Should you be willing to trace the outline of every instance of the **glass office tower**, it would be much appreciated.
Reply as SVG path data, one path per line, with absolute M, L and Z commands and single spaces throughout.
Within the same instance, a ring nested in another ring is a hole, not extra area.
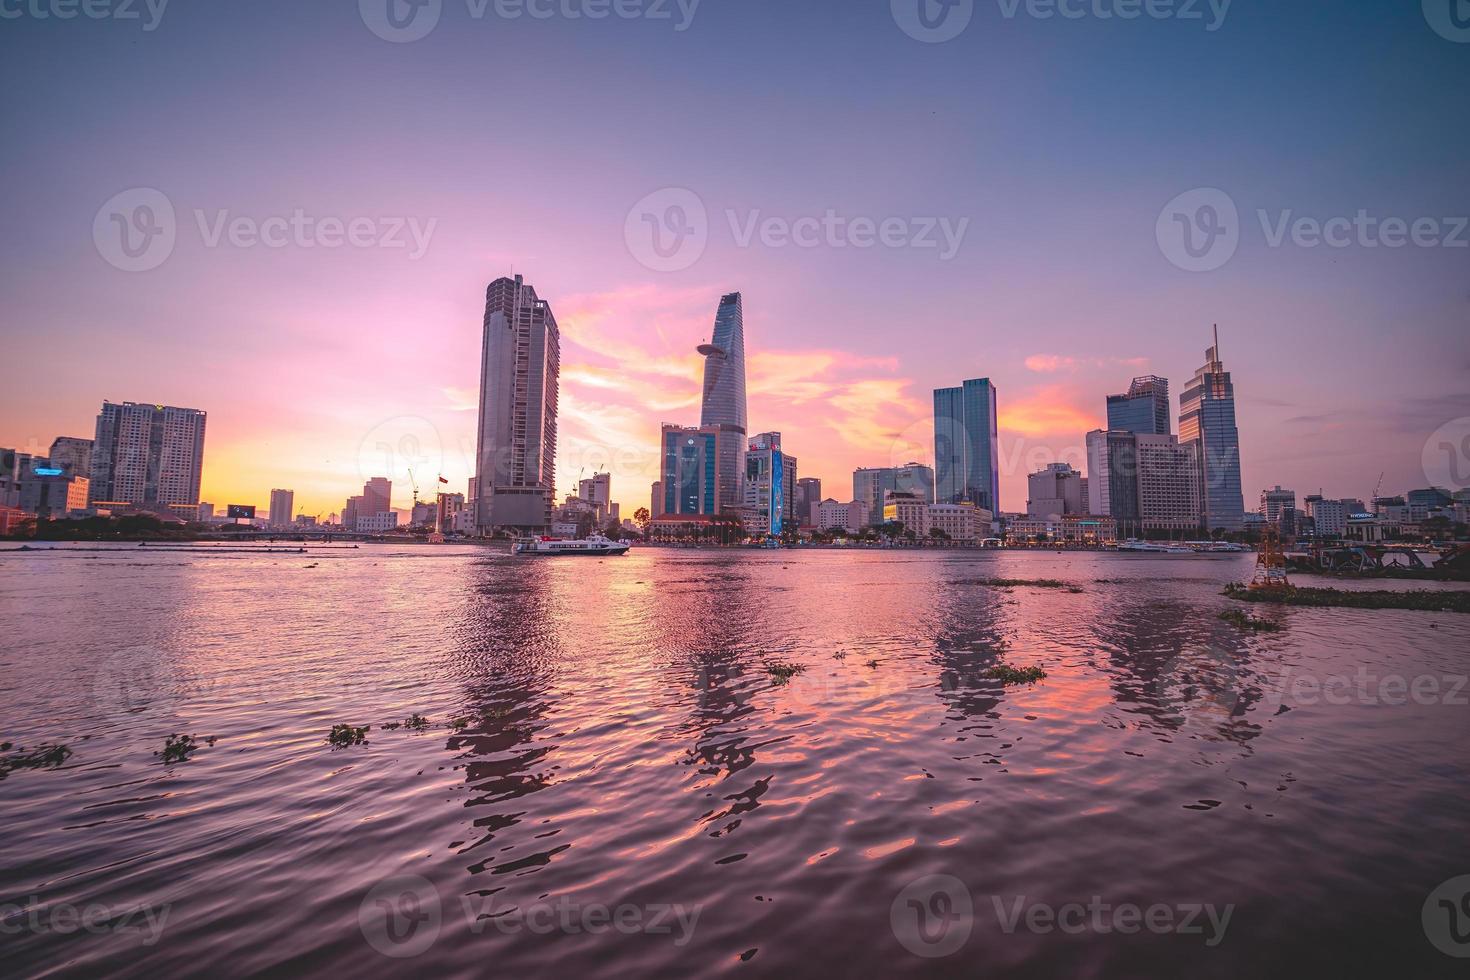
M 934 394 L 936 499 L 938 503 L 970 503 L 999 514 L 998 483 L 998 430 L 996 414 L 996 390 L 988 378 L 966 380 L 958 387 L 935 389 Z
M 1207 529 L 1237 531 L 1243 527 L 1244 514 L 1240 467 L 1240 451 L 1232 380 L 1219 357 L 1218 333 L 1216 329 L 1213 346 L 1206 351 L 1206 362 L 1186 385 L 1181 395 L 1179 438 L 1181 443 L 1194 443 L 1199 461 L 1202 511 Z
M 747 429 L 747 415 L 742 296 L 737 292 L 722 296 L 718 309 L 711 341 L 699 346 L 698 351 L 705 359 L 700 427 L 719 429 L 716 464 L 719 474 L 719 506 L 721 510 L 742 504 L 741 481 Z

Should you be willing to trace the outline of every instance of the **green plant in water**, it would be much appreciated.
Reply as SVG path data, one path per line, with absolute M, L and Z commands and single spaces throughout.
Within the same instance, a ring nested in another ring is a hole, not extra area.
M 0 779 L 4 779 L 11 770 L 57 768 L 72 755 L 72 750 L 63 744 L 49 746 L 44 746 L 27 752 L 22 750 L 12 755 L 0 757 Z M 9 750 L 12 746 L 10 742 L 0 743 L 0 750 Z
M 800 664 L 783 662 L 774 662 L 766 665 L 766 672 L 772 676 L 775 686 L 783 686 L 789 683 L 792 677 L 805 671 L 805 666 Z
M 422 731 L 430 727 L 430 720 L 418 713 L 414 713 L 408 718 L 404 720 L 403 725 L 410 729 Z
M 1037 665 L 1021 668 L 1002 663 L 985 671 L 983 676 L 1001 681 L 1003 685 L 1033 684 L 1047 677 L 1046 672 Z
M 364 726 L 358 727 L 347 724 L 335 724 L 326 739 L 335 748 L 341 748 L 363 744 L 367 741 L 366 736 L 371 726 Z
M 1277 623 L 1252 617 L 1240 609 L 1229 609 L 1220 613 L 1219 618 L 1223 621 L 1230 623 L 1238 628 L 1264 632 L 1279 632 L 1284 628 Z
M 464 717 L 455 717 L 450 722 L 450 728 L 455 731 L 461 731 L 469 726 L 470 720 Z
M 170 764 L 188 761 L 191 753 L 197 750 L 198 744 L 193 736 L 186 734 L 182 735 L 175 733 L 166 737 L 163 751 L 154 755 L 160 755 L 164 764 Z

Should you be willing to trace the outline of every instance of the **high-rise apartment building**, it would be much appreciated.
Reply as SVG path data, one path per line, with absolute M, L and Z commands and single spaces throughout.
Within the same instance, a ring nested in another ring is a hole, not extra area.
M 182 518 L 192 520 L 197 512 L 200 491 L 206 413 L 195 409 L 129 402 L 118 403 L 104 402 L 97 419 L 91 462 L 89 502 L 93 507 L 130 506 L 174 511 Z
M 753 534 L 768 534 L 778 537 L 786 527 L 795 525 L 795 485 L 797 469 L 797 459 L 782 452 L 780 432 L 760 433 L 750 440 L 745 458 L 744 503 L 749 513 L 745 529 Z
M 501 530 L 522 534 L 543 531 L 549 527 L 554 496 L 559 374 L 559 329 L 549 304 L 518 276 L 494 280 L 487 288 L 484 318 L 476 466 L 476 532 L 484 537 Z
M 1094 430 L 1086 435 L 1088 467 L 1089 513 L 1114 518 L 1119 533 L 1132 537 L 1143 530 L 1196 530 L 1201 524 L 1199 474 L 1196 447 L 1171 434 L 1144 434 L 1114 430 Z
M 271 489 L 270 494 L 270 509 L 269 520 L 271 525 L 280 527 L 289 526 L 293 521 L 294 491 L 286 489 Z
M 1129 431 L 1141 434 L 1155 434 L 1166 435 L 1171 433 L 1169 390 L 1167 379 L 1155 376 L 1134 377 L 1127 393 L 1107 396 L 1107 429 L 1112 430 Z
M 1340 537 L 1345 534 L 1348 516 L 1353 513 L 1361 512 L 1361 508 L 1353 508 L 1353 501 L 1325 498 L 1317 494 L 1305 497 L 1306 515 L 1311 518 L 1315 535 L 1319 537 Z
M 929 466 L 915 462 L 911 462 L 900 467 L 859 468 L 853 472 L 853 499 L 867 502 L 871 519 L 877 521 L 882 519 L 885 492 L 900 491 L 915 494 L 927 503 L 935 503 L 935 471 Z
M 934 389 L 936 498 L 941 503 L 969 502 L 996 513 L 999 509 L 998 488 L 999 458 L 996 390 L 988 378 L 965 380 L 960 387 Z
M 742 295 L 737 292 L 723 295 L 718 306 L 712 338 L 697 349 L 704 358 L 704 370 L 700 427 L 716 431 L 716 465 L 718 470 L 719 508 L 723 510 L 743 504 L 741 480 L 744 470 L 743 456 L 746 448 L 747 414 Z
M 1199 467 L 1204 520 L 1208 529 L 1241 530 L 1244 516 L 1240 466 L 1240 452 L 1233 384 L 1219 357 L 1218 330 L 1213 345 L 1205 352 L 1206 362 L 1186 385 L 1180 399 L 1179 438 L 1181 442 L 1195 444 Z
M 1138 514 L 1142 528 L 1146 530 L 1197 530 L 1201 525 L 1199 471 L 1194 444 L 1180 442 L 1173 434 L 1139 434 L 1134 436 L 1135 453 L 1138 469 Z

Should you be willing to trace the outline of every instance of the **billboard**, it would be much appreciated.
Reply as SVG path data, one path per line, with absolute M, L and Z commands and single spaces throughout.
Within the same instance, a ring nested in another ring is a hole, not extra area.
M 239 505 L 231 504 L 227 506 L 227 519 L 254 519 L 256 514 L 256 507 L 253 505 Z

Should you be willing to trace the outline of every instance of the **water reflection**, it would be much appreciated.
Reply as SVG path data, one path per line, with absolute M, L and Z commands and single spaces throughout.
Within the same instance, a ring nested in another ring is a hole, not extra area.
M 60 771 L 15 771 L 0 784 L 0 813 L 11 842 L 0 859 L 0 900 L 174 902 L 180 911 L 157 946 L 144 950 L 122 937 L 19 936 L 6 949 L 21 974 L 62 963 L 80 973 L 280 972 L 281 965 L 382 973 L 385 962 L 359 931 L 359 902 L 384 875 L 410 873 L 431 881 L 447 913 L 441 937 L 414 965 L 427 971 L 679 974 L 740 969 L 783 975 L 810 972 L 815 948 L 829 972 L 907 974 L 927 967 L 893 938 L 889 904 L 910 881 L 935 873 L 961 878 L 983 908 L 990 894 L 1239 902 L 1237 929 L 1200 972 L 1246 972 L 1261 964 L 1250 950 L 1304 949 L 1339 968 L 1361 958 L 1351 920 L 1367 913 L 1388 924 L 1371 941 L 1410 961 L 1423 938 L 1399 928 L 1405 891 L 1427 890 L 1470 857 L 1459 755 L 1464 716 L 1444 706 L 1285 708 L 1275 679 L 1288 670 L 1347 672 L 1368 658 L 1398 656 L 1394 671 L 1462 669 L 1450 652 L 1470 648 L 1470 625 L 1439 616 L 1430 642 L 1393 614 L 1291 610 L 1280 633 L 1249 634 L 1219 620 L 1227 563 L 1142 564 L 1103 556 L 640 552 L 619 560 L 537 562 L 454 549 L 341 557 L 312 568 L 262 561 L 150 567 L 30 568 L 24 608 L 0 589 L 0 627 L 32 653 L 0 661 L 8 714 L 0 737 L 26 746 L 67 741 L 76 753 Z M 979 921 L 960 964 L 1042 972 L 1124 972 L 1162 956 L 1100 936 L 1002 935 Z M 663 935 L 578 932 L 545 936 L 475 925 L 559 902 L 697 906 L 701 916 L 684 946 Z M 152 753 L 175 730 L 222 736 L 185 765 L 165 766 Z M 376 724 L 366 745 L 333 751 L 323 733 L 338 721 Z M 1304 943 L 1291 929 L 1297 907 L 1311 907 L 1339 944 Z M 986 673 L 1000 662 L 1044 668 L 1044 682 L 1007 686 Z M 415 711 L 433 719 L 428 731 L 387 730 L 378 723 Z M 1404 824 L 1432 828 L 1436 849 L 1417 847 L 1394 832 Z M 999 577 L 1061 579 L 1072 588 L 989 585 Z M 483 899 L 466 922 L 447 919 L 464 897 Z M 304 903 L 316 911 L 311 929 L 292 927 Z M 120 658 L 99 683 L 93 679 L 108 653 Z M 188 629 L 155 623 L 157 614 L 187 619 Z M 768 666 L 800 668 L 785 682 Z

